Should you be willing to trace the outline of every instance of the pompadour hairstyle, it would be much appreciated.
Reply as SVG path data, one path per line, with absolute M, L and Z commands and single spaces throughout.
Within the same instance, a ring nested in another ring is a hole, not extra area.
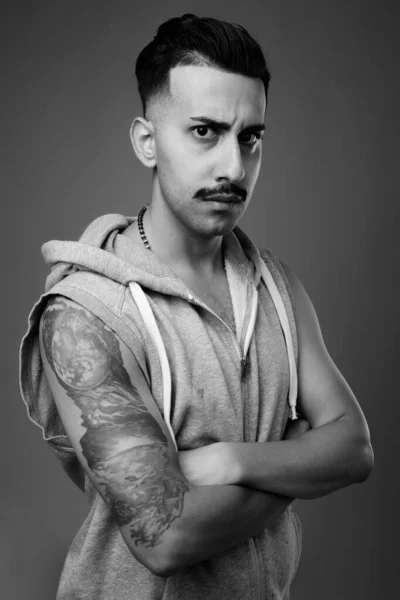
M 141 52 L 137 58 L 135 72 L 144 115 L 150 98 L 160 93 L 169 91 L 169 71 L 176 66 L 196 65 L 201 66 L 205 65 L 218 68 L 230 72 L 262 80 L 267 98 L 270 75 L 261 47 L 242 26 L 225 22 L 214 18 L 200 18 L 192 14 L 188 13 L 180 17 L 170 19 L 159 26 L 155 37 Z

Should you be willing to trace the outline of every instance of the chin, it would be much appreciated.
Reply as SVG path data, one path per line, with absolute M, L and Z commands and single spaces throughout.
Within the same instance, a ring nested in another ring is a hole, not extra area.
M 245 211 L 245 207 L 242 205 L 229 209 L 207 211 L 205 214 L 202 210 L 187 215 L 186 223 L 186 227 L 196 235 L 205 239 L 209 239 L 229 234 L 235 227 Z
M 237 223 L 238 219 L 227 221 L 226 219 L 219 222 L 209 223 L 207 228 L 206 226 L 201 233 L 206 237 L 211 238 L 209 237 L 214 237 L 226 235 L 232 232 Z

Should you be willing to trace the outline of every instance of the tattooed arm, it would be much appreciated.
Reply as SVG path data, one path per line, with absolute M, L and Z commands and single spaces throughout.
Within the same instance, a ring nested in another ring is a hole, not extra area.
M 186 479 L 180 470 L 177 452 L 136 359 L 122 340 L 99 319 L 78 304 L 62 296 L 54 296 L 49 302 L 42 316 L 40 327 L 40 347 L 46 375 L 63 424 L 80 461 L 99 493 L 111 510 L 123 537 L 134 557 L 157 575 L 166 576 L 184 566 L 201 561 L 241 543 L 264 528 L 286 509 L 291 499 L 233 485 L 195 486 Z

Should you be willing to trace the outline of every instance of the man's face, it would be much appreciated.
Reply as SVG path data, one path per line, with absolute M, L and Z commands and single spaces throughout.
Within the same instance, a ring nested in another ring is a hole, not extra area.
M 230 73 L 206 66 L 180 66 L 170 70 L 170 94 L 163 95 L 156 103 L 148 118 L 155 124 L 156 180 L 155 193 L 173 215 L 190 233 L 208 238 L 229 233 L 246 210 L 258 177 L 261 160 L 261 139 L 266 103 L 264 87 L 261 80 Z

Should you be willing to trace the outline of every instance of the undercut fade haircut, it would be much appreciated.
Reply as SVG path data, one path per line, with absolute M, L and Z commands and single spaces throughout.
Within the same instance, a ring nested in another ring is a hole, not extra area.
M 263 52 L 259 44 L 242 26 L 207 17 L 201 18 L 188 13 L 180 17 L 172 18 L 159 26 L 155 37 L 141 52 L 137 58 L 135 72 L 144 115 L 148 106 L 149 101 L 152 97 L 169 91 L 169 71 L 176 66 L 208 66 L 262 80 L 267 98 L 270 75 Z

